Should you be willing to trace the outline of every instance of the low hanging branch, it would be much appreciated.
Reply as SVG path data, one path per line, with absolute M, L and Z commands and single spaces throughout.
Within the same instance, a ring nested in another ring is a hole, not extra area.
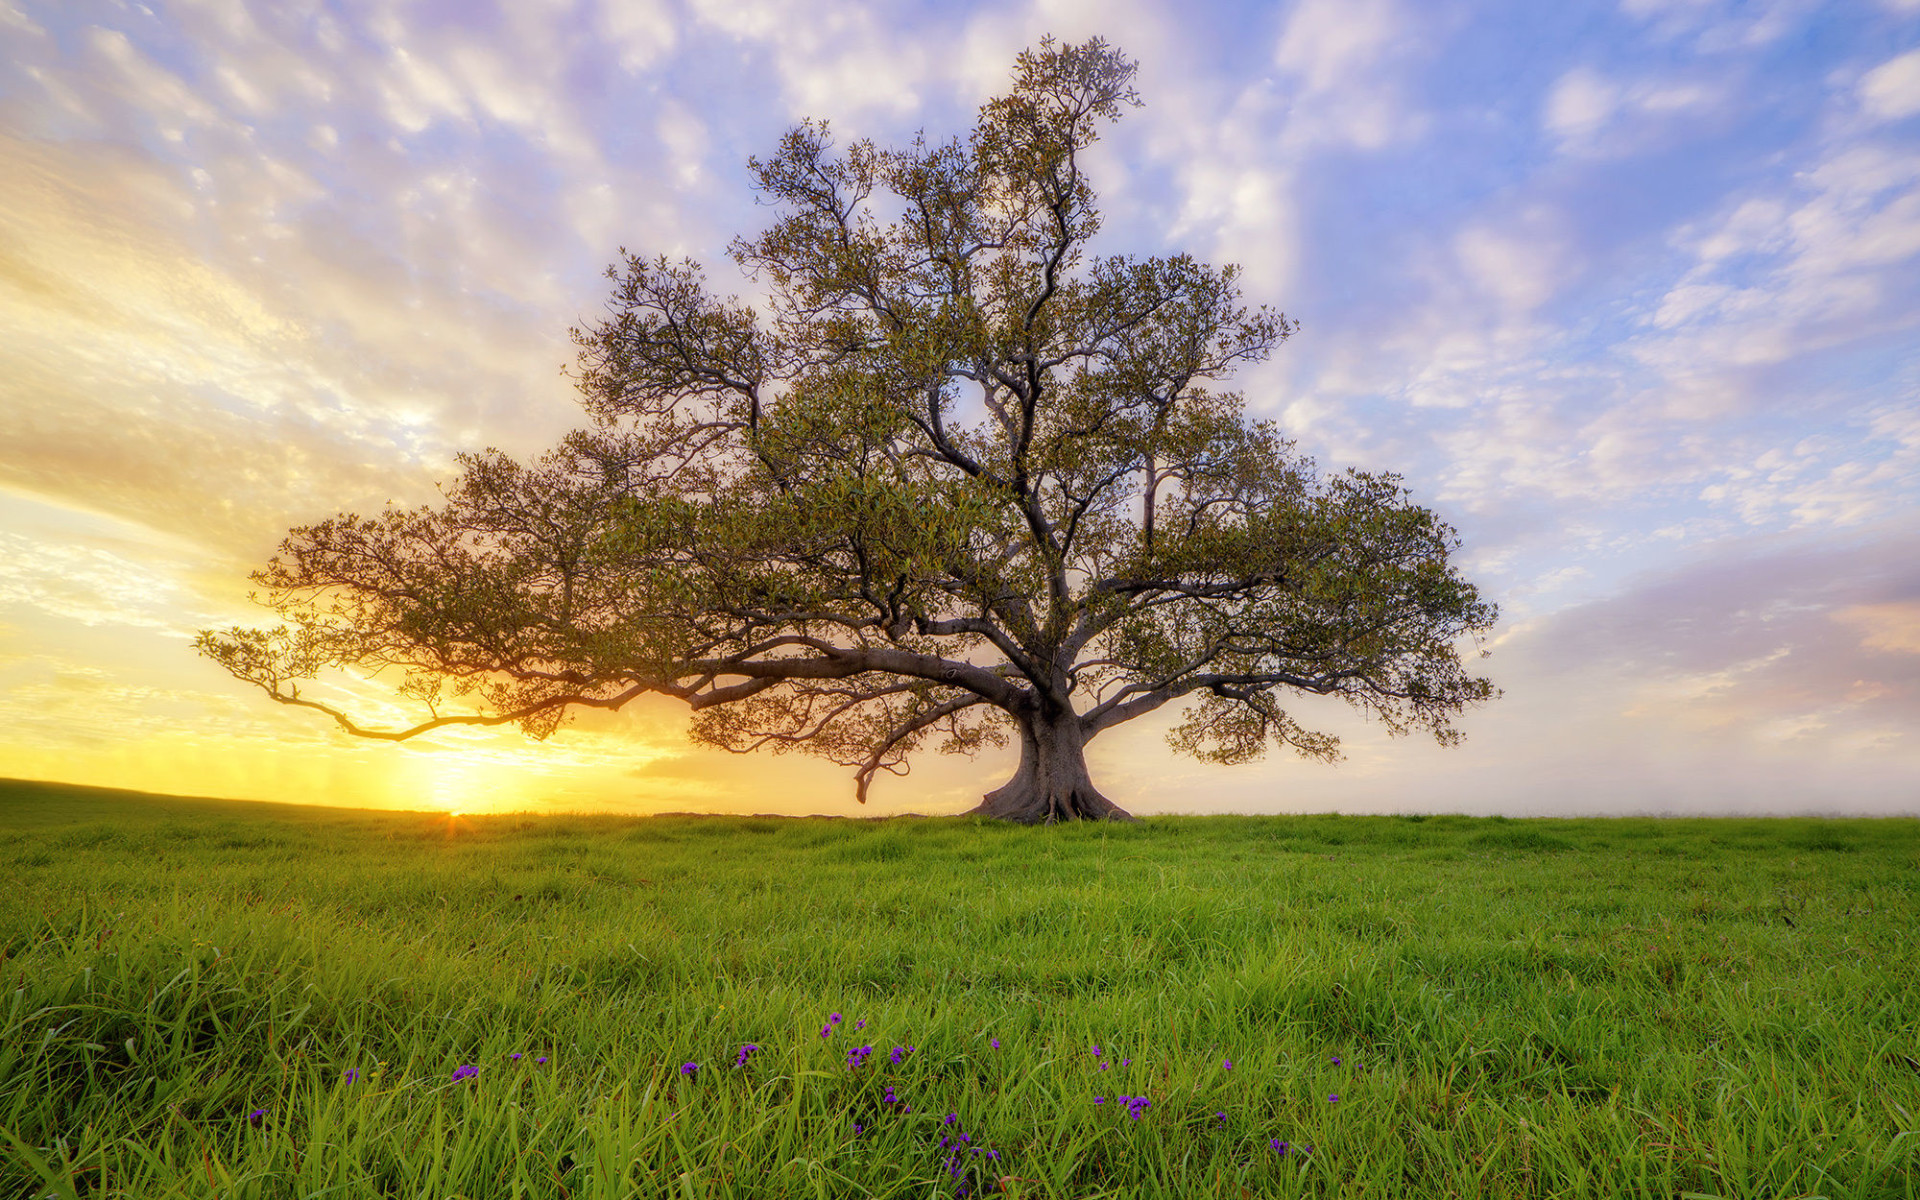
M 283 627 L 202 632 L 198 649 L 281 703 L 322 711 L 355 736 L 403 739 L 455 724 L 514 724 L 545 737 L 575 708 L 616 709 L 649 692 L 689 703 L 695 739 L 734 751 L 800 749 L 852 767 L 860 801 L 879 771 L 900 774 L 928 740 L 956 754 L 1019 738 L 1021 767 L 975 811 L 1024 822 L 1125 816 L 1089 779 L 1083 747 L 1096 734 L 1177 701 L 1188 706 L 1171 744 L 1214 762 L 1246 762 L 1275 744 L 1332 760 L 1338 739 L 1300 728 L 1280 705 L 1289 692 L 1337 696 L 1401 733 L 1423 728 L 1450 744 L 1453 716 L 1495 692 L 1464 669 L 1457 647 L 1489 630 L 1496 612 L 1451 565 L 1458 537 L 1389 476 L 1349 472 L 1326 479 L 1219 382 L 1280 346 L 1297 328 L 1286 316 L 1241 304 L 1235 271 L 1187 258 L 1086 257 L 1100 222 L 1082 159 L 1101 128 L 1133 103 L 1133 64 L 1097 39 L 1022 53 L 1010 94 L 987 103 L 969 139 L 886 152 L 862 141 L 839 151 L 824 123 L 802 123 L 751 169 L 780 218 L 731 255 L 771 290 L 769 314 L 710 294 L 697 264 L 621 254 L 607 318 L 575 332 L 582 399 L 595 424 L 529 465 L 492 451 L 463 458 L 464 474 L 440 506 L 334 519 L 293 531 L 257 579 Z M 297 686 L 331 668 L 401 673 L 400 694 L 424 704 L 428 718 L 406 729 L 372 730 Z M 888 225 L 874 213 L 882 193 L 904 214 Z

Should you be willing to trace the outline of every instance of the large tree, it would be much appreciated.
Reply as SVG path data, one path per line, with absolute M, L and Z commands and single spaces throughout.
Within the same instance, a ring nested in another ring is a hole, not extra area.
M 1418 727 L 1453 743 L 1452 716 L 1494 691 L 1462 666 L 1461 643 L 1488 630 L 1496 613 L 1450 563 L 1457 535 L 1388 476 L 1350 471 L 1325 478 L 1220 383 L 1295 332 L 1286 316 L 1241 303 L 1235 272 L 1186 257 L 1088 257 L 1099 223 L 1085 158 L 1101 127 L 1133 103 L 1133 64 L 1097 39 L 1021 53 L 1010 93 L 985 105 L 969 138 L 886 151 L 864 141 L 837 149 L 825 123 L 802 123 L 750 170 L 778 219 L 730 254 L 766 290 L 765 312 L 710 292 L 699 265 L 620 253 L 607 318 L 577 331 L 579 388 L 594 423 L 530 465 L 492 451 L 470 456 L 439 506 L 338 517 L 293 531 L 257 578 L 281 626 L 202 633 L 199 649 L 279 702 L 321 710 L 355 735 L 401 739 L 447 725 L 516 723 L 539 738 L 576 708 L 615 709 L 652 692 L 688 702 L 696 740 L 733 751 L 801 749 L 852 767 L 860 800 L 878 771 L 898 773 L 929 740 L 958 753 L 1018 737 L 1020 765 L 974 812 L 1026 822 L 1126 816 L 1090 780 L 1083 749 L 1094 736 L 1176 701 L 1188 706 L 1169 741 L 1204 760 L 1241 763 L 1278 744 L 1331 760 L 1338 739 L 1302 728 L 1281 706 L 1287 694 L 1337 695 L 1398 734 Z M 374 730 L 300 690 L 299 681 L 338 667 L 402 673 L 399 691 L 428 710 L 410 729 Z

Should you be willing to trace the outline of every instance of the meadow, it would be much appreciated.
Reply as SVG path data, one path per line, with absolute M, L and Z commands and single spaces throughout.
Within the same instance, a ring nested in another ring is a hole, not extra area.
M 436 816 L 183 800 L 15 783 L 0 786 L 0 1195 L 78 1197 L 1035 1197 L 1546 1196 L 1915 1197 L 1920 1191 L 1920 823 L 1910 820 L 1536 820 L 1345 816 L 1158 818 L 1136 824 L 1024 829 L 959 819 L 834 820 Z

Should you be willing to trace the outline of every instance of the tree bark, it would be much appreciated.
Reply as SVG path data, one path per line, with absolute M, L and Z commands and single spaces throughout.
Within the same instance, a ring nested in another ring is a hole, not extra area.
M 1010 782 L 985 796 L 982 803 L 967 814 L 991 817 L 1026 824 L 1048 824 L 1076 820 L 1136 820 L 1104 796 L 1092 784 L 1084 756 L 1085 732 L 1078 715 L 1068 714 L 1063 718 L 1049 720 L 1034 718 L 1021 722 L 1021 755 L 1018 769 Z

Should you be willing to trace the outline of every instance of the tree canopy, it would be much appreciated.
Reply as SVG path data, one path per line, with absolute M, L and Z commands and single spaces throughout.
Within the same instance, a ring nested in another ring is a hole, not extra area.
M 1018 738 L 1020 768 L 975 811 L 1027 822 L 1125 816 L 1089 779 L 1082 748 L 1093 736 L 1173 702 L 1187 704 L 1170 743 L 1207 761 L 1243 763 L 1280 744 L 1313 758 L 1337 758 L 1337 738 L 1299 725 L 1282 705 L 1290 694 L 1336 695 L 1399 734 L 1419 728 L 1454 743 L 1453 716 L 1495 691 L 1463 666 L 1461 644 L 1488 631 L 1497 614 L 1452 564 L 1456 532 L 1410 498 L 1397 476 L 1348 470 L 1324 477 L 1224 382 L 1296 332 L 1287 316 L 1242 302 L 1236 272 L 1188 257 L 1090 256 L 1100 222 L 1084 152 L 1135 98 L 1133 64 L 1101 39 L 1022 52 L 1008 93 L 985 104 L 969 137 L 885 151 L 864 140 L 838 147 L 825 122 L 802 122 L 749 169 L 778 218 L 761 234 L 732 243 L 731 258 L 765 290 L 764 310 L 712 292 L 698 263 L 619 252 L 607 317 L 577 330 L 577 385 L 592 423 L 531 464 L 492 450 L 469 456 L 439 505 L 337 517 L 293 530 L 257 579 L 280 626 L 202 632 L 198 649 L 281 703 L 320 710 L 353 734 L 400 739 L 452 724 L 517 724 L 543 738 L 574 708 L 616 709 L 650 692 L 687 701 L 696 740 L 733 751 L 799 749 L 850 766 L 860 800 L 879 771 L 903 774 L 917 749 L 964 753 Z M 325 668 L 400 673 L 399 692 L 425 706 L 419 724 L 377 731 L 299 689 Z

